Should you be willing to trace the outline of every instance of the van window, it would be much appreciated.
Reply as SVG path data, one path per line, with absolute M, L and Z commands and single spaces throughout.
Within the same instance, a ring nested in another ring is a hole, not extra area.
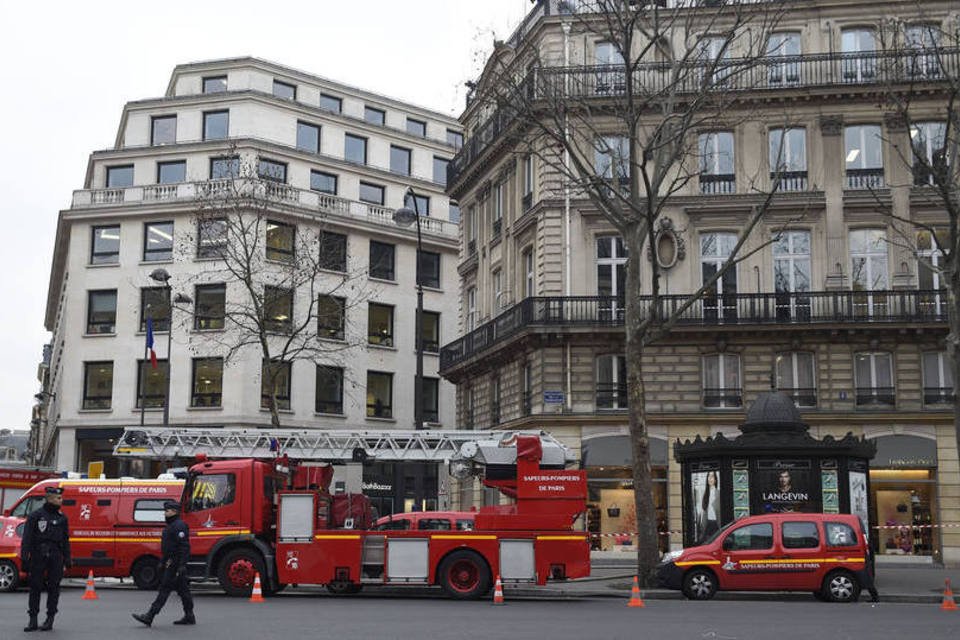
M 457 530 L 472 531 L 474 528 L 474 521 L 467 519 L 458 519 L 456 522 L 456 526 Z
M 743 526 L 733 530 L 724 541 L 723 546 L 723 550 L 763 550 L 772 548 L 773 538 L 773 528 L 771 523 L 758 523 Z
M 793 549 L 807 549 L 819 547 L 819 533 L 818 528 L 815 522 L 784 522 L 782 525 L 782 542 L 784 548 Z
M 837 522 L 826 522 L 825 527 L 827 542 L 829 546 L 855 546 L 858 544 L 856 534 L 851 526 L 845 523 Z
M 45 498 L 40 496 L 33 496 L 25 499 L 18 505 L 14 509 L 11 513 L 12 518 L 13 517 L 27 518 L 33 511 L 40 508 L 45 501 Z
M 437 518 L 424 518 L 419 520 L 418 525 L 418 530 L 451 530 L 451 522 L 449 519 Z
M 165 500 L 148 499 L 146 500 L 137 500 L 134 506 L 134 511 L 133 518 L 135 522 L 150 522 L 161 523 L 165 521 L 164 510 L 164 506 Z
M 198 511 L 221 507 L 233 503 L 235 497 L 236 479 L 234 474 L 195 475 L 190 498 L 190 511 Z

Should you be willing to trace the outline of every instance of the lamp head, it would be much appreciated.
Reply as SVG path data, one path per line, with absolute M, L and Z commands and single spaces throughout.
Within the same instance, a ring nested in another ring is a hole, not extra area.
M 163 268 L 157 268 L 150 273 L 149 276 L 152 280 L 166 284 L 170 280 L 171 276 L 167 270 Z
M 411 208 L 407 206 L 404 206 L 394 211 L 393 219 L 396 224 L 406 227 L 409 226 L 415 222 L 417 218 L 417 213 Z

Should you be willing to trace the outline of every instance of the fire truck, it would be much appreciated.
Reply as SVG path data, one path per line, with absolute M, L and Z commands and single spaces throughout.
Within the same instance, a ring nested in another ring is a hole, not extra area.
M 536 583 L 589 576 L 590 570 L 588 534 L 575 528 L 586 507 L 586 479 L 584 471 L 567 469 L 575 459 L 569 449 L 545 432 L 319 431 L 142 428 L 126 430 L 113 451 L 118 456 L 167 460 L 194 456 L 182 497 L 183 517 L 190 528 L 193 557 L 188 569 L 192 578 L 216 579 L 228 595 L 247 596 L 258 573 L 267 596 L 289 585 L 325 585 L 332 593 L 355 593 L 366 585 L 439 585 L 454 599 L 480 598 L 489 591 L 496 575 L 505 583 Z M 476 512 L 472 531 L 375 530 L 370 500 L 361 494 L 330 494 L 334 463 L 351 461 L 446 462 L 454 478 L 482 477 L 483 484 L 507 496 L 509 504 L 482 507 Z

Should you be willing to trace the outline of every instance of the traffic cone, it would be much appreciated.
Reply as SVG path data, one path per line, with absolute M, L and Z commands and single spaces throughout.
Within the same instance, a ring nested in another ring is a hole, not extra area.
M 494 595 L 493 602 L 494 605 L 504 605 L 504 600 L 503 591 L 501 579 L 499 575 L 497 575 L 495 583 Z
M 249 599 L 249 602 L 264 602 L 264 599 L 262 595 L 262 591 L 260 577 L 258 571 L 255 575 L 255 578 L 251 596 Z
M 948 577 L 945 581 L 945 590 L 944 590 L 942 603 L 939 609 L 946 611 L 955 611 L 959 609 L 954 599 L 950 584 L 950 580 Z
M 82 600 L 99 600 L 98 596 L 95 591 L 94 582 L 94 578 L 92 570 L 90 570 L 87 577 L 85 591 L 82 597 Z
M 632 592 L 631 597 L 628 603 L 628 607 L 635 607 L 642 608 L 645 606 L 641 598 L 638 583 L 638 579 L 636 575 L 633 580 Z

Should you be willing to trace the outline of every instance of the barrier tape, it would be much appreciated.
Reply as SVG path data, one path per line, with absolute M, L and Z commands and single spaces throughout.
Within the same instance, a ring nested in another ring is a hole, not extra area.
M 913 529 L 955 528 L 960 528 L 960 523 L 945 523 L 941 524 L 934 524 L 912 525 L 905 524 L 897 525 L 881 525 L 870 527 L 872 529 L 879 530 L 890 529 L 897 530 L 906 528 Z M 589 536 L 593 538 L 611 538 L 626 537 L 637 538 L 641 535 L 636 532 L 622 532 L 620 533 L 590 533 Z M 682 535 L 684 531 L 678 530 L 673 530 L 669 531 L 661 531 L 657 533 L 662 536 L 675 535 Z

